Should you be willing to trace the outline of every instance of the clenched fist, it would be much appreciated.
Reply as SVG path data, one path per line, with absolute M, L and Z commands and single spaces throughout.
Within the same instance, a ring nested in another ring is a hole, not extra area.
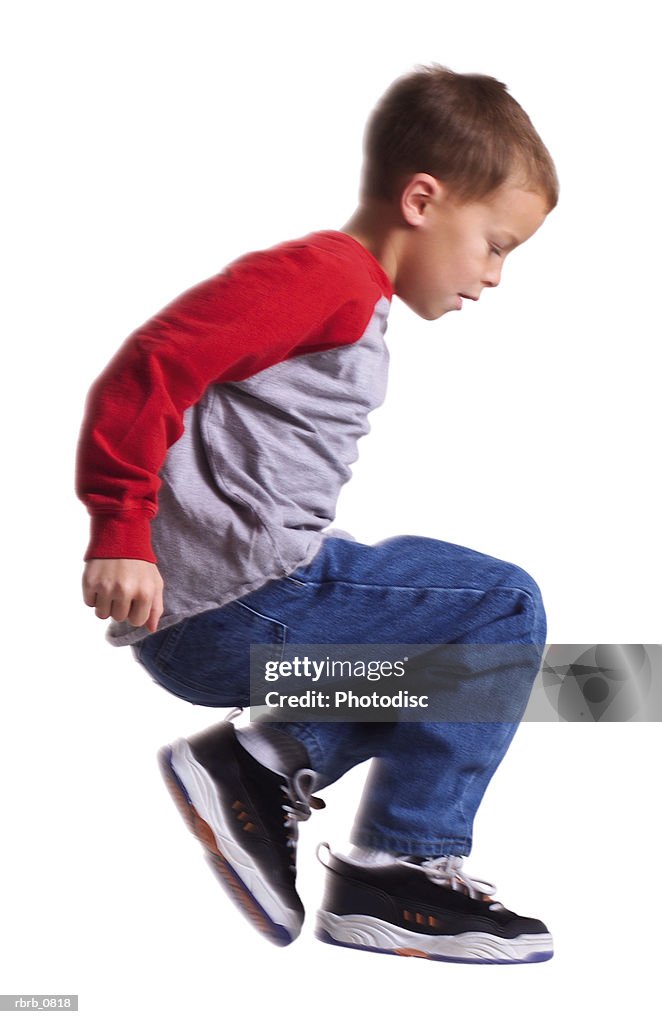
M 118 622 L 128 621 L 135 626 L 145 626 L 151 632 L 155 631 L 163 611 L 163 580 L 155 564 L 137 559 L 110 558 L 106 559 L 92 559 L 86 563 L 82 581 L 84 601 L 89 606 L 95 608 L 97 617 L 104 619 L 111 617 Z

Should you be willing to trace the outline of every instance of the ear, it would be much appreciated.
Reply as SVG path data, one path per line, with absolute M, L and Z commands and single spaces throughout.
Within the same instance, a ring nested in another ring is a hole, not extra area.
M 446 193 L 445 186 L 437 179 L 426 173 L 417 173 L 410 176 L 401 191 L 400 208 L 402 216 L 406 223 L 412 226 L 418 226 L 422 224 L 431 205 L 439 202 Z

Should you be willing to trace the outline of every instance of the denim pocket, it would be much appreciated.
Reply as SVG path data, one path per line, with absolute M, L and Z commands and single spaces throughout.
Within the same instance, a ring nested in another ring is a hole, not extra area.
M 238 600 L 225 606 L 186 619 L 165 631 L 168 635 L 156 648 L 143 647 L 136 656 L 157 682 L 176 695 L 195 703 L 211 706 L 227 707 L 235 705 L 246 706 L 250 705 L 250 648 L 252 644 L 264 645 L 269 659 L 280 660 L 288 631 L 283 623 L 258 613 Z

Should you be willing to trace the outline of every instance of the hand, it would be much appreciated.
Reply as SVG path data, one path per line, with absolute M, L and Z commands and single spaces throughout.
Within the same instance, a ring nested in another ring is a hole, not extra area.
M 110 616 L 119 623 L 128 620 L 133 626 L 145 626 L 151 632 L 156 631 L 159 620 L 163 612 L 163 580 L 155 564 L 137 559 L 117 558 L 92 559 L 86 563 L 82 581 L 84 601 L 90 607 L 95 607 L 97 618 L 106 619 Z

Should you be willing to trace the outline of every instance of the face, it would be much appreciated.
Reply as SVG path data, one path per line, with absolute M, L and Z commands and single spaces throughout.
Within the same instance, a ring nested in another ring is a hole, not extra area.
M 454 200 L 441 184 L 428 175 L 414 178 L 403 194 L 402 211 L 409 226 L 397 254 L 394 281 L 395 293 L 419 315 L 426 319 L 434 320 L 453 310 L 461 309 L 464 300 L 479 300 L 483 288 L 498 286 L 503 264 L 508 253 L 532 236 L 544 221 L 547 212 L 545 200 L 536 193 L 526 191 L 514 185 L 505 185 L 489 199 L 462 203 Z

